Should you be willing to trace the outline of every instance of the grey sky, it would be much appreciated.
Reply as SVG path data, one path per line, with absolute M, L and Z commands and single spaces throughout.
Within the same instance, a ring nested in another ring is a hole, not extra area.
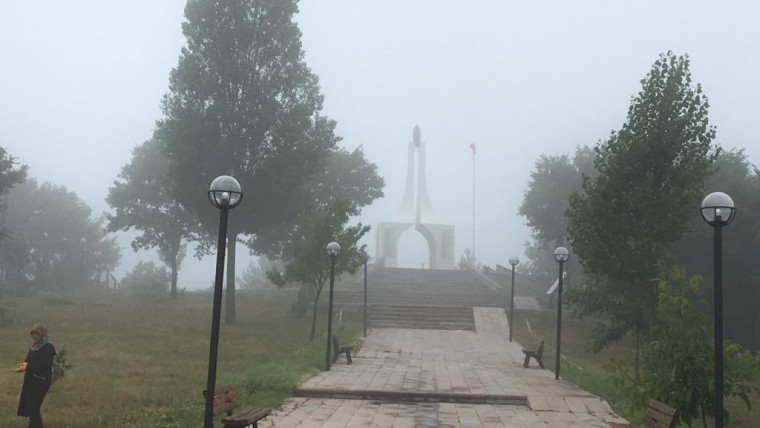
M 434 209 L 457 226 L 456 256 L 472 245 L 472 157 L 468 144 L 476 142 L 476 247 L 478 259 L 491 266 L 521 252 L 530 233 L 516 213 L 535 161 L 542 154 L 572 153 L 577 145 L 592 145 L 623 124 L 631 96 L 659 54 L 667 50 L 690 55 L 693 80 L 701 83 L 711 102 L 710 118 L 718 130 L 718 142 L 726 147 L 745 147 L 752 162 L 760 163 L 760 147 L 753 136 L 760 111 L 760 91 L 754 80 L 759 74 L 760 6 L 750 1 L 586 1 L 582 2 L 546 1 L 411 1 L 301 0 L 299 16 L 307 62 L 319 77 L 325 97 L 325 113 L 336 120 L 346 148 L 361 146 L 386 180 L 386 197 L 365 210 L 361 220 L 372 225 L 389 218 L 399 206 L 403 190 L 406 146 L 417 123 L 428 148 L 428 185 Z M 150 137 L 171 70 L 185 41 L 180 30 L 185 0 L 132 1 L 74 0 L 70 2 L 7 0 L 0 2 L 0 145 L 31 168 L 31 176 L 69 188 L 90 205 L 96 215 L 108 209 L 103 199 L 121 167 L 130 160 L 130 149 Z M 186 259 L 179 285 L 192 287 L 212 281 L 213 259 L 196 262 Z M 426 257 L 422 238 L 409 230 L 402 238 L 400 252 L 407 266 L 418 266 Z M 133 255 L 125 240 L 122 273 L 148 254 Z M 374 234 L 366 241 L 374 254 Z

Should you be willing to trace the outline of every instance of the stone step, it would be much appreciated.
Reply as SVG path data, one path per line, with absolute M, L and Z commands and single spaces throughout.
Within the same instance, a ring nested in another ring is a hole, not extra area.
M 466 324 L 472 324 L 473 322 L 472 318 L 464 317 L 420 317 L 414 318 L 402 316 L 393 316 L 382 315 L 378 316 L 370 316 L 369 321 L 371 326 L 377 323 L 416 323 L 416 322 L 432 324 L 438 323 L 443 324 L 447 323 Z
M 477 275 L 470 271 L 381 268 L 374 271 L 368 282 L 367 299 L 370 326 L 375 327 L 475 330 L 472 307 L 502 307 L 507 301 L 482 281 Z M 363 310 L 364 298 L 364 290 L 359 287 L 353 289 L 336 291 L 335 304 L 343 310 Z
M 504 307 L 503 299 L 489 298 L 485 297 L 481 298 L 463 297 L 464 298 L 450 297 L 424 296 L 401 296 L 399 297 L 368 298 L 368 306 L 373 307 L 379 305 L 399 305 L 410 304 L 422 306 L 422 305 L 445 306 L 490 307 Z M 346 298 L 336 295 L 335 300 L 335 304 L 346 306 L 356 306 L 361 307 L 363 304 L 363 298 Z
M 393 312 L 370 312 L 368 315 L 371 320 L 392 319 L 408 319 L 431 320 L 439 320 L 443 321 L 450 320 L 472 320 L 472 314 L 461 314 L 455 313 L 451 314 L 445 313 L 438 314 L 428 313 L 415 313 Z
M 428 312 L 435 313 L 461 313 L 471 315 L 472 313 L 472 308 L 468 306 L 435 305 L 422 305 L 400 304 L 371 304 L 371 310 L 376 312 L 388 311 L 410 313 Z
M 426 322 L 418 320 L 412 320 L 400 321 L 373 321 L 369 324 L 371 328 L 388 328 L 411 329 L 447 330 L 461 330 L 474 331 L 475 327 L 474 323 L 437 322 Z
M 502 405 L 528 406 L 528 400 L 527 395 L 518 393 L 490 394 L 470 393 L 408 391 L 397 391 L 362 389 L 340 389 L 305 387 L 299 387 L 294 390 L 294 396 L 299 397 L 348 399 L 374 401 L 384 401 L 405 403 L 414 402 L 449 403 Z
M 472 316 L 451 316 L 441 315 L 437 316 L 431 315 L 423 315 L 411 316 L 403 314 L 383 314 L 372 314 L 368 317 L 371 323 L 383 321 L 396 322 L 404 322 L 409 320 L 413 321 L 430 322 L 459 322 L 472 323 Z
M 369 310 L 370 326 L 377 328 L 404 328 L 474 330 L 474 319 L 472 307 L 450 306 L 393 305 L 373 305 Z

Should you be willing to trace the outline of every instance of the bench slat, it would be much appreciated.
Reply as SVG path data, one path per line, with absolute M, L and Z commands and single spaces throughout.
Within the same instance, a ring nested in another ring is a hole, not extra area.
M 264 408 L 262 409 L 255 409 L 247 410 L 237 414 L 228 417 L 222 418 L 222 422 L 226 424 L 232 423 L 247 422 L 250 424 L 254 422 L 264 418 L 271 413 L 271 408 Z
M 653 399 L 650 399 L 647 409 L 645 411 L 643 419 L 643 426 L 649 428 L 675 428 L 677 409 L 672 408 L 669 406 Z M 633 425 L 610 422 L 608 425 L 612 428 L 633 428 Z
M 651 398 L 650 400 L 644 414 L 643 420 L 645 427 L 658 428 L 674 428 L 677 410 L 665 404 Z
M 351 351 L 353 350 L 353 346 L 340 346 L 339 342 L 336 336 L 332 335 L 333 348 L 334 352 L 333 353 L 333 363 L 335 363 L 341 354 L 346 354 L 347 364 L 352 365 Z
M 213 409 L 213 414 L 214 416 L 231 411 L 236 408 L 240 406 L 240 404 L 237 400 L 233 402 L 229 401 L 218 404 L 214 404 Z
M 526 369 L 529 365 L 530 358 L 534 358 L 538 362 L 539 366 L 543 369 L 544 367 L 542 359 L 544 346 L 544 341 L 541 341 L 540 345 L 536 351 L 526 350 L 528 349 L 522 349 L 522 351 L 525 355 L 525 359 L 523 365 Z
M 215 394 L 214 399 L 214 404 L 228 402 L 233 401 L 237 401 L 238 397 L 236 392 L 232 393 L 220 394 Z
M 673 408 L 651 398 L 648 404 L 649 408 L 654 409 L 664 414 L 669 416 L 674 417 L 676 413 L 676 409 Z
M 661 414 L 654 415 L 648 412 L 643 419 L 645 426 L 653 428 L 671 428 L 672 424 L 672 419 L 666 419 L 661 417 Z
M 215 393 L 213 403 L 213 415 L 217 416 L 223 413 L 230 413 L 241 404 L 238 398 L 237 390 L 235 384 L 219 385 L 215 389 Z M 235 427 L 235 426 L 244 427 L 252 424 L 258 420 L 267 416 L 272 410 L 268 408 L 263 409 L 246 410 L 234 415 L 225 417 L 223 421 L 227 420 L 226 426 Z M 206 397 L 206 392 L 204 389 L 203 396 Z
M 232 391 L 236 392 L 236 386 L 233 384 L 224 384 L 226 385 L 222 385 L 216 386 L 215 390 L 215 394 L 217 394 L 217 395 Z
M 215 416 L 225 412 L 229 412 L 240 406 L 237 391 L 235 385 L 223 385 L 215 388 L 215 394 L 213 404 L 213 413 Z

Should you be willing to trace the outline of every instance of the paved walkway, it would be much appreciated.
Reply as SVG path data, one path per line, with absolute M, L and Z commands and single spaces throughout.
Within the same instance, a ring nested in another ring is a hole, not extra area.
M 352 366 L 347 365 L 342 357 L 329 372 L 323 372 L 305 382 L 296 392 L 297 397 L 287 400 L 284 407 L 259 426 L 305 428 L 374 427 L 608 427 L 607 421 L 626 422 L 615 415 L 604 400 L 568 382 L 554 379 L 553 372 L 536 368 L 534 360 L 528 369 L 522 367 L 523 357 L 520 344 L 508 342 L 508 326 L 502 308 L 474 308 L 477 332 L 467 331 L 390 329 L 373 329 L 366 339 Z

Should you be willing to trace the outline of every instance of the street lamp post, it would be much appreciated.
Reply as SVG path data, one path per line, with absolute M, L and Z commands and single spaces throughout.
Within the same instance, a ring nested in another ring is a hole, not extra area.
M 509 264 L 512 266 L 511 281 L 510 311 L 509 316 L 509 342 L 512 342 L 513 333 L 514 327 L 513 323 L 514 301 L 514 296 L 515 274 L 515 267 L 519 264 L 519 260 L 517 256 L 512 256 L 509 260 Z
M 329 294 L 328 313 L 327 336 L 325 370 L 329 371 L 330 369 L 331 346 L 332 334 L 333 304 L 334 274 L 335 270 L 335 259 L 340 254 L 341 248 L 337 242 L 334 241 L 327 244 L 325 250 L 330 259 L 330 279 Z
M 363 336 L 366 337 L 367 335 L 367 317 L 368 319 L 367 305 L 368 269 L 368 255 L 364 261 L 364 304 L 363 309 L 364 307 L 363 322 Z
M 210 345 L 209 353 L 208 372 L 205 401 L 204 428 L 213 428 L 213 406 L 216 376 L 220 324 L 225 252 L 226 247 L 228 210 L 238 206 L 243 196 L 240 185 L 237 180 L 230 176 L 222 175 L 212 181 L 208 195 L 211 204 L 220 210 L 220 221 L 217 250 L 216 273 L 215 277 Z
M 561 340 L 562 303 L 563 279 L 563 264 L 569 260 L 569 251 L 564 247 L 557 247 L 553 253 L 555 261 L 559 263 L 558 289 L 557 318 L 556 347 L 555 374 L 555 379 L 559 380 L 560 372 L 560 362 Z
M 724 427 L 723 364 L 723 338 L 722 315 L 722 227 L 728 225 L 734 218 L 736 210 L 733 200 L 727 194 L 720 192 L 713 192 L 706 196 L 702 202 L 700 212 L 706 223 L 713 227 L 714 233 L 714 345 L 715 419 L 715 427 L 720 428 Z
M 84 237 L 80 238 L 81 250 L 82 253 L 81 258 L 82 265 L 81 266 L 81 284 L 85 286 L 86 272 L 86 265 L 85 261 L 86 255 L 86 240 Z

